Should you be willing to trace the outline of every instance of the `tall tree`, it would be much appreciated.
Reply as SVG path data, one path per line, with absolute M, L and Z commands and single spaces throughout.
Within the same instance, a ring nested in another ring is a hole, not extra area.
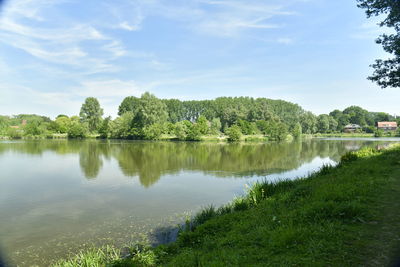
M 83 104 L 80 111 L 80 117 L 82 121 L 83 122 L 88 123 L 89 129 L 92 132 L 97 130 L 101 122 L 103 113 L 103 109 L 100 106 L 99 102 L 96 98 L 92 97 L 88 97 Z
M 139 107 L 139 98 L 132 96 L 127 96 L 129 97 L 125 97 L 123 101 L 121 103 L 118 110 L 118 115 L 121 116 L 125 113 L 128 112 L 133 112 L 135 115 Z
M 322 114 L 317 117 L 317 131 L 320 133 L 324 133 L 328 132 L 330 123 L 329 122 L 329 116 L 325 114 Z
M 375 69 L 373 74 L 367 78 L 377 83 L 377 84 L 383 88 L 390 87 L 400 87 L 400 1 L 396 0 L 358 0 L 358 7 L 365 9 L 368 18 L 375 16 L 380 16 L 384 15 L 385 17 L 378 25 L 382 27 L 385 26 L 394 29 L 396 33 L 388 34 L 384 34 L 380 35 L 376 42 L 381 45 L 386 52 L 393 55 L 393 57 L 388 59 L 379 59 L 371 66 Z
M 137 112 L 134 120 L 136 127 L 141 128 L 145 127 L 145 126 L 157 123 L 163 123 L 167 121 L 168 116 L 166 104 L 164 102 L 148 92 L 145 92 L 141 97 L 139 101 L 139 107 Z

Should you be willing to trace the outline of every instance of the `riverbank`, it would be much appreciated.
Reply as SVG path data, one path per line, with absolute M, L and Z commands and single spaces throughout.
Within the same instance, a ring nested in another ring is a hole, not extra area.
M 319 134 L 314 134 L 311 136 L 319 138 L 320 137 L 324 138 L 327 137 L 335 137 L 352 138 L 369 138 L 374 137 L 376 136 L 372 133 L 327 133 L 323 134 L 321 133 L 317 133 Z
M 282 265 L 345 266 L 388 266 L 400 244 L 400 204 L 398 200 L 400 193 L 400 146 L 381 151 L 367 149 L 346 154 L 338 167 L 326 167 L 306 178 L 293 181 L 284 181 L 274 184 L 264 183 L 253 185 L 244 197 L 235 199 L 232 203 L 218 209 L 210 207 L 197 214 L 181 233 L 175 243 L 154 248 L 137 247 L 130 250 L 128 254 L 135 255 L 128 259 L 120 259 L 120 251 L 114 250 L 102 253 L 96 250 L 81 254 L 70 261 L 59 262 L 56 266 L 77 266 L 84 261 L 107 263 L 116 266 L 133 266 L 138 263 L 145 266 L 203 266 L 210 265 L 253 266 L 257 265 L 270 266 Z
M 377 137 L 373 134 L 363 133 L 332 133 L 328 134 L 303 134 L 300 139 L 323 138 L 386 138 L 390 136 L 385 136 Z M 0 136 L 0 140 L 35 140 L 56 139 L 78 139 L 74 138 L 69 138 L 67 134 L 52 134 L 50 135 L 26 136 L 11 137 L 9 136 Z M 227 135 L 222 134 L 220 135 L 204 135 L 200 136 L 198 140 L 185 140 L 187 141 L 210 142 L 229 142 Z M 242 135 L 238 141 L 239 142 L 261 142 L 276 141 L 267 137 L 266 135 L 257 134 L 253 135 Z M 163 134 L 156 140 L 147 140 L 150 141 L 181 141 L 174 135 Z M 78 138 L 79 139 L 102 139 L 99 134 L 92 134 L 82 138 Z M 289 134 L 284 141 L 290 141 L 295 140 L 293 136 Z M 108 138 L 107 140 L 144 140 L 142 139 L 116 139 Z

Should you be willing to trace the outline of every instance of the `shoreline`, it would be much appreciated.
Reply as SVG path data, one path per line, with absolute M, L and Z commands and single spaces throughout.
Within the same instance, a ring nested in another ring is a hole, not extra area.
M 99 260 L 112 266 L 133 266 L 137 264 L 144 266 L 190 266 L 198 264 L 212 264 L 249 265 L 263 262 L 267 265 L 286 264 L 306 264 L 345 266 L 350 265 L 363 265 L 368 259 L 386 266 L 398 244 L 396 238 L 400 236 L 400 213 L 392 201 L 400 192 L 400 161 L 400 145 L 386 149 L 378 150 L 369 148 L 347 153 L 336 167 L 324 166 L 320 171 L 298 180 L 273 183 L 259 183 L 250 188 L 245 196 L 237 198 L 232 202 L 217 209 L 212 206 L 204 209 L 186 222 L 175 242 L 153 248 L 141 245 L 128 249 L 129 253 L 122 257 L 121 251 L 116 249 L 118 256 L 111 258 L 104 257 Z M 92 250 L 72 259 L 58 262 L 55 266 L 75 266 L 86 257 L 90 258 L 99 251 Z M 389 227 L 385 231 L 385 239 L 380 238 L 384 227 Z M 370 253 L 379 249 L 379 256 L 375 253 Z

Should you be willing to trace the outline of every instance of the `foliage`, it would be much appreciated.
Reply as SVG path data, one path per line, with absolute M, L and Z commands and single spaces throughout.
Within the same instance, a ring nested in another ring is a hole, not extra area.
M 199 123 L 193 123 L 195 124 L 190 124 L 187 128 L 186 140 L 189 141 L 200 141 L 201 139 L 202 131 L 201 133 L 202 127 L 202 125 L 197 124 Z
M 329 129 L 330 123 L 329 116 L 325 114 L 322 114 L 317 117 L 317 131 L 320 133 L 327 133 Z
M 67 133 L 70 126 L 71 121 L 69 117 L 65 116 L 60 116 L 60 115 L 56 118 L 55 122 L 57 125 L 57 129 L 59 133 Z
M 139 100 L 139 106 L 136 113 L 134 113 L 134 125 L 139 128 L 141 128 L 157 123 L 163 123 L 167 121 L 168 115 L 167 111 L 166 106 L 162 101 L 150 93 L 146 92 L 141 97 Z
M 175 126 L 175 134 L 178 140 L 186 140 L 187 133 L 188 129 L 187 124 L 186 125 L 185 121 L 180 121 L 182 122 L 177 122 Z
M 240 141 L 241 137 L 242 137 L 242 133 L 240 127 L 236 125 L 234 125 L 232 126 L 226 130 L 226 133 L 228 137 L 228 141 L 235 142 Z
M 111 117 L 106 117 L 102 122 L 98 130 L 98 134 L 99 133 L 101 138 L 108 138 L 110 136 L 111 130 L 110 123 L 111 125 Z
M 300 116 L 300 121 L 302 128 L 303 133 L 308 134 L 312 134 L 316 132 L 317 130 L 317 119 L 315 115 L 310 112 L 306 112 Z
M 302 133 L 301 123 L 300 125 L 299 121 L 294 127 L 291 132 L 294 138 L 297 139 L 301 137 Z
M 125 113 L 127 112 L 131 112 L 134 114 L 136 114 L 139 109 L 140 103 L 139 105 L 140 101 L 139 98 L 133 96 L 129 96 L 125 98 L 124 99 L 120 105 L 118 111 L 118 115 L 121 116 Z
M 211 122 L 210 128 L 210 132 L 211 134 L 216 135 L 220 134 L 221 129 L 222 125 L 220 119 L 218 118 L 213 118 Z
M 88 124 L 89 131 L 92 132 L 97 131 L 102 119 L 103 111 L 97 99 L 93 97 L 88 97 L 82 105 L 80 112 L 80 117 L 82 121 L 83 122 Z
M 246 135 L 253 135 L 258 133 L 258 129 L 256 124 L 255 122 L 251 122 L 239 119 L 237 123 L 237 124 L 240 128 L 242 133 Z
M 82 138 L 86 137 L 88 130 L 86 126 L 77 120 L 75 119 L 73 120 L 71 120 L 70 126 L 67 133 L 69 138 Z
M 370 112 L 357 106 L 351 106 L 342 111 L 334 110 L 328 115 L 324 114 L 317 116 L 310 112 L 306 112 L 298 105 L 288 102 L 263 98 L 239 97 L 222 97 L 212 100 L 190 101 L 182 101 L 175 99 L 159 99 L 146 91 L 140 98 L 131 96 L 124 99 L 119 107 L 119 117 L 113 120 L 107 118 L 103 120 L 101 116 L 103 112 L 96 98 L 87 98 L 83 104 L 80 112 L 82 127 L 72 121 L 80 118 L 74 116 L 70 118 L 65 115 L 60 115 L 53 121 L 46 117 L 32 114 L 22 114 L 14 116 L 0 116 L 0 135 L 8 135 L 8 128 L 12 126 L 19 129 L 19 133 L 14 135 L 51 137 L 67 133 L 74 135 L 80 131 L 79 136 L 83 136 L 83 132 L 98 132 L 102 138 L 143 139 L 159 139 L 163 133 L 165 138 L 172 138 L 174 134 L 180 140 L 210 140 L 211 136 L 228 135 L 229 128 L 234 125 L 238 126 L 242 134 L 247 135 L 243 140 L 260 140 L 256 135 L 262 134 L 270 140 L 281 141 L 286 140 L 289 133 L 295 138 L 305 135 L 316 134 L 340 133 L 347 124 L 352 123 L 361 125 L 364 131 L 370 133 L 375 130 L 375 124 L 383 120 L 394 121 L 395 117 L 383 112 Z
M 376 131 L 375 129 L 374 136 L 377 137 L 383 137 L 384 133 L 384 131 L 379 129 L 377 129 Z
M 0 116 L 0 135 L 5 135 L 7 132 L 8 127 L 9 129 L 9 118 L 6 116 Z
M 400 87 L 400 2 L 395 0 L 357 0 L 360 8 L 366 9 L 367 18 L 374 16 L 386 17 L 378 24 L 382 27 L 394 28 L 395 33 L 380 35 L 376 42 L 382 46 L 385 52 L 393 55 L 393 57 L 384 60 L 380 59 L 376 60 L 372 67 L 374 68 L 374 72 L 368 79 L 376 83 L 383 88 L 390 87 Z
M 112 121 L 111 126 L 110 125 L 111 130 L 110 134 L 112 138 L 120 138 L 127 139 L 132 138 L 134 133 L 133 124 L 133 120 L 134 116 L 133 112 L 130 111 L 123 114 L 119 117 Z
M 22 131 L 18 129 L 12 128 L 8 128 L 6 131 L 6 135 L 13 139 L 18 139 L 22 138 Z
M 209 123 L 206 117 L 202 115 L 200 115 L 196 122 L 196 124 L 201 135 L 205 135 L 209 133 Z
M 145 126 L 143 129 L 143 135 L 144 139 L 149 140 L 158 140 L 162 134 L 164 129 L 162 124 L 158 123 L 156 123 L 154 124 Z
M 28 123 L 28 124 L 24 126 L 23 130 L 24 130 L 25 135 L 37 136 L 45 133 L 46 130 L 44 125 L 40 123 L 40 122 L 36 120 L 37 121 L 32 121 Z

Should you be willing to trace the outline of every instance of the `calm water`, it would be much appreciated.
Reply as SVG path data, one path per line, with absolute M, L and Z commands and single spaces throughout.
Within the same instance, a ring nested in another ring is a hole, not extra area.
M 174 225 L 203 206 L 211 204 L 218 205 L 229 202 L 235 196 L 243 193 L 245 184 L 250 184 L 261 179 L 275 180 L 285 178 L 295 178 L 316 170 L 323 164 L 335 164 L 346 151 L 358 149 L 363 146 L 382 146 L 390 141 L 360 140 L 314 140 L 280 144 L 233 144 L 170 142 L 81 141 L 40 141 L 0 142 L 0 241 L 2 249 L 9 259 L 21 266 L 45 265 L 53 260 L 75 252 L 82 248 L 95 245 L 112 244 L 119 246 L 147 239 L 157 243 L 157 236 L 153 234 L 155 229 Z

